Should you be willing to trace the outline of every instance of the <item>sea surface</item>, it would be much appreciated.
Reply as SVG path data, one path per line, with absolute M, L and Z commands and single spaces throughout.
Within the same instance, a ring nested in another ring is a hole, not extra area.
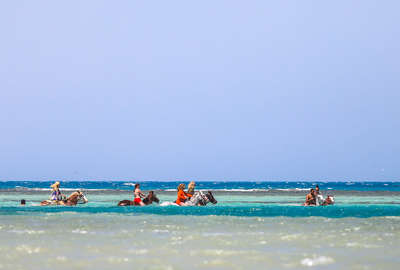
M 67 195 L 78 189 L 83 190 L 90 202 L 72 207 L 60 206 L 39 206 L 40 201 L 48 199 L 52 182 L 24 181 L 0 181 L 0 269 L 206 269 L 376 269 L 397 269 L 400 262 L 400 182 L 196 182 L 196 190 L 211 190 L 219 203 L 202 207 L 160 206 L 156 204 L 144 207 L 117 207 L 118 201 L 133 198 L 133 181 L 118 181 L 61 182 L 61 191 Z M 181 181 L 173 182 L 146 181 L 141 183 L 142 192 L 153 190 L 162 202 L 176 200 L 176 188 Z M 335 206 L 302 207 L 307 191 L 318 184 L 324 195 L 334 195 Z M 26 206 L 20 206 L 21 198 L 27 201 Z

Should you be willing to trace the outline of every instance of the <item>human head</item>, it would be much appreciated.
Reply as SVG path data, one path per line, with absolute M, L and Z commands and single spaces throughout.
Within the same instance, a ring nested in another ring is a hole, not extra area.
M 22 199 L 20 203 L 21 205 L 25 205 L 26 203 L 25 199 Z
M 60 183 L 61 182 L 57 181 L 49 187 L 53 188 L 51 189 L 58 189 L 60 185 Z
M 195 182 L 193 181 L 191 181 L 188 186 L 189 190 L 190 188 L 194 188 L 195 186 Z
M 314 189 L 312 187 L 310 190 L 310 193 L 313 193 L 314 191 Z
M 135 184 L 135 189 L 139 188 L 140 186 L 140 184 L 138 183 Z
M 319 189 L 319 186 L 317 185 L 316 184 L 315 189 L 318 193 Z
M 181 190 L 184 190 L 185 188 L 185 184 L 181 183 L 181 185 L 180 183 L 177 189 L 179 190 L 177 191 Z

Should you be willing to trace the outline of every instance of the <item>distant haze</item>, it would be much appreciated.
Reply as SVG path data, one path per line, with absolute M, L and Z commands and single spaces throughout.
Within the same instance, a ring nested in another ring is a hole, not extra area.
M 400 1 L 95 1 L 3 1 L 0 12 L 0 180 L 119 180 L 124 179 L 159 180 L 400 180 Z

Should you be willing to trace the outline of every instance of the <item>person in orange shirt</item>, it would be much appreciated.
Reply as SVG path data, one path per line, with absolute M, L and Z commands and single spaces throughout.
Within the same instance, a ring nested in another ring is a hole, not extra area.
M 186 205 L 185 202 L 188 198 L 192 197 L 192 195 L 187 193 L 184 191 L 185 187 L 185 184 L 182 183 L 178 185 L 177 192 L 178 190 L 176 204 L 181 205 L 179 206 L 184 206 Z

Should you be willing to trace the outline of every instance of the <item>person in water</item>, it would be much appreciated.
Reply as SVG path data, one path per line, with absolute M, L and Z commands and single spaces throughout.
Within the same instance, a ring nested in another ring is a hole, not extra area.
M 181 183 L 178 187 L 177 190 L 177 197 L 176 204 L 180 205 L 181 206 L 186 206 L 185 201 L 191 197 L 192 197 L 192 195 L 187 193 L 184 191 L 185 187 L 185 184 Z
M 145 195 L 141 192 L 140 188 L 140 184 L 136 183 L 138 184 L 135 184 L 134 194 L 135 198 L 134 199 L 134 203 L 140 205 L 140 206 L 144 206 L 145 205 L 142 200 L 142 198 L 145 198 Z
M 193 196 L 194 195 L 195 183 L 194 181 L 191 181 L 188 186 L 188 189 L 187 194 L 189 194 Z
M 324 198 L 320 190 L 318 185 L 316 185 L 315 188 L 315 195 L 316 205 L 322 205 L 324 201 Z
M 27 200 L 23 199 L 20 201 L 20 205 L 26 205 L 26 201 Z
M 49 186 L 52 188 L 51 201 L 61 201 L 63 199 L 63 195 L 60 190 L 59 188 L 60 186 L 60 182 L 59 181 L 55 182 L 53 185 Z
M 315 188 L 316 195 L 320 195 L 320 190 L 318 185 L 316 185 Z
M 316 193 L 314 189 L 310 189 L 310 194 L 309 192 L 306 196 L 306 200 L 304 204 L 305 206 L 316 205 Z
M 329 195 L 328 195 L 324 202 L 321 204 L 325 206 L 326 205 L 330 205 L 334 204 L 334 201 L 333 196 Z

